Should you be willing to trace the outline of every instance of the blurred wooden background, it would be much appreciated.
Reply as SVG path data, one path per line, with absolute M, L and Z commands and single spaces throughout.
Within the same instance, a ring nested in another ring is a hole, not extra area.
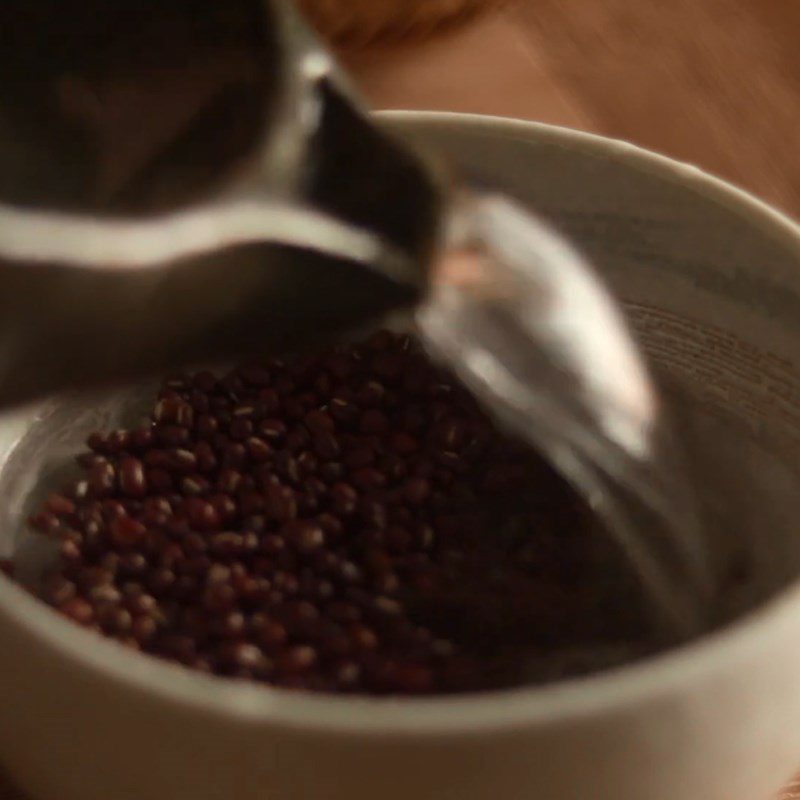
M 378 108 L 442 109 L 520 117 L 575 127 L 625 139 L 696 164 L 749 189 L 796 216 L 800 216 L 800 162 L 794 151 L 800 119 L 800 0 L 512 0 L 506 8 L 425 41 L 342 52 L 342 58 L 353 71 L 371 102 Z M 20 799 L 0 775 L 0 800 Z M 800 800 L 799 785 L 785 789 L 780 800 Z
M 505 9 L 422 42 L 345 52 L 342 57 L 358 77 L 368 98 L 377 107 L 457 110 L 527 118 L 571 126 L 629 140 L 698 165 L 747 188 L 795 215 L 800 215 L 800 161 L 793 151 L 800 122 L 800 3 L 795 0 L 512 0 Z

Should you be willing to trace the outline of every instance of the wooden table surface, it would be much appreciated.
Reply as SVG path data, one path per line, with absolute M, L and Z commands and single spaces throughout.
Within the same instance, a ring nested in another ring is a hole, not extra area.
M 790 213 L 800 216 L 800 161 L 793 154 L 800 119 L 800 2 L 793 0 L 518 0 L 499 12 L 425 42 L 342 54 L 372 103 L 379 108 L 441 109 L 519 117 L 571 126 L 629 140 L 698 165 L 751 190 Z M 25 800 L 3 780 L 0 774 L 0 800 Z M 800 784 L 781 793 L 781 800 L 800 800 Z
M 567 125 L 631 141 L 700 166 L 745 187 L 786 210 L 800 216 L 800 160 L 792 153 L 800 123 L 800 2 L 792 0 L 518 0 L 503 11 L 424 43 L 343 54 L 373 104 L 382 108 L 442 109 L 513 116 Z

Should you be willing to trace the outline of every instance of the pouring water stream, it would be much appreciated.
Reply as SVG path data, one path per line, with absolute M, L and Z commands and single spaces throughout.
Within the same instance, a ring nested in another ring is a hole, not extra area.
M 648 372 L 612 299 L 577 253 L 542 224 L 503 197 L 483 196 L 458 200 L 451 217 L 450 250 L 443 263 L 441 278 L 417 313 L 417 322 L 430 349 L 451 367 L 504 426 L 540 451 L 567 479 L 601 519 L 638 576 L 665 634 L 683 639 L 704 629 L 714 585 L 693 496 L 680 467 L 680 455 Z

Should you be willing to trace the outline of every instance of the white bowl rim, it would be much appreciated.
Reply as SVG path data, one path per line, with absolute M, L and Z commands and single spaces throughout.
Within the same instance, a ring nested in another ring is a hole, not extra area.
M 800 579 L 763 606 L 721 630 L 682 647 L 630 665 L 583 678 L 540 687 L 523 687 L 491 692 L 420 699 L 344 697 L 280 690 L 248 683 L 210 677 L 133 652 L 70 624 L 0 573 L 0 612 L 8 621 L 36 637 L 55 654 L 145 697 L 245 724 L 322 732 L 376 736 L 469 735 L 493 729 L 500 732 L 627 710 L 645 700 L 678 690 L 680 686 L 711 679 L 720 665 L 745 664 L 754 651 L 767 650 L 770 643 L 799 630 Z M 388 122 L 464 127 L 484 131 L 491 136 L 553 142 L 621 160 L 661 178 L 675 182 L 737 212 L 796 250 L 800 264 L 800 227 L 787 216 L 743 190 L 691 166 L 625 142 L 558 126 L 506 118 L 443 112 L 391 111 L 377 115 Z

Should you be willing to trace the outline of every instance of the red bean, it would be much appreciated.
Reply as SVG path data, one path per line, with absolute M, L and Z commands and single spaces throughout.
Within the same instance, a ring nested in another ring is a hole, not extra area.
M 131 457 L 126 457 L 120 462 L 119 473 L 120 488 L 123 494 L 129 497 L 142 498 L 146 496 L 147 492 L 147 486 L 144 465 L 139 459 Z
M 219 429 L 219 425 L 217 420 L 213 415 L 207 414 L 203 414 L 198 417 L 195 425 L 197 434 L 201 439 L 206 440 L 212 439 Z
M 175 423 L 177 419 L 182 401 L 179 395 L 172 394 L 172 396 L 164 397 L 157 402 L 153 414 L 153 418 L 156 422 L 167 423 Z
M 247 458 L 247 452 L 245 446 L 240 442 L 233 442 L 225 447 L 222 456 L 222 465 L 227 468 L 234 470 L 240 470 L 243 468 Z
M 353 487 L 345 483 L 340 482 L 333 486 L 331 492 L 331 497 L 335 508 L 338 513 L 345 515 L 351 515 L 356 511 L 358 499 L 358 495 Z
M 214 472 L 217 466 L 217 458 L 213 448 L 208 442 L 203 441 L 194 446 L 194 454 L 198 471 L 205 474 Z
M 152 617 L 146 616 L 141 616 L 133 619 L 131 630 L 132 635 L 139 644 L 143 645 L 151 641 L 155 636 L 158 630 L 158 624 Z
M 160 425 L 154 429 L 154 434 L 159 443 L 167 447 L 182 447 L 189 443 L 191 438 L 189 429 L 178 425 Z
M 146 452 L 152 446 L 154 439 L 153 432 L 151 427 L 144 427 L 135 430 L 130 433 L 130 440 L 129 445 L 131 450 L 138 453 Z
M 380 470 L 370 467 L 364 467 L 354 471 L 352 475 L 352 481 L 357 488 L 363 491 L 371 491 L 383 487 L 388 482 L 386 477 Z
M 316 520 L 325 533 L 328 539 L 334 540 L 341 536 L 344 527 L 342 521 L 337 517 L 332 514 L 326 512 L 319 515 Z
M 433 672 L 430 668 L 423 665 L 409 663 L 398 665 L 394 671 L 393 684 L 393 689 L 402 693 L 411 694 L 416 694 L 427 693 L 433 690 L 434 686 L 434 676 Z
M 71 540 L 67 539 L 61 542 L 59 548 L 59 557 L 64 564 L 76 564 L 80 562 L 83 557 L 83 554 L 80 545 Z
M 90 492 L 96 497 L 103 497 L 111 494 L 115 487 L 116 474 L 113 465 L 108 462 L 103 462 L 94 464 L 88 473 L 88 480 Z
M 147 580 L 149 586 L 154 595 L 158 596 L 162 596 L 170 590 L 175 581 L 175 574 L 171 569 L 163 567 L 155 569 L 148 573 Z
M 215 634 L 226 639 L 238 639 L 245 633 L 246 627 L 246 620 L 243 614 L 239 611 L 235 610 L 231 610 L 215 621 L 212 627 Z
M 208 493 L 211 488 L 211 484 L 204 476 L 197 474 L 192 474 L 182 478 L 180 482 L 180 487 L 181 491 L 185 496 L 192 497 L 196 497 Z
M 309 412 L 304 417 L 303 422 L 311 433 L 315 435 L 320 436 L 333 433 L 336 427 L 334 420 L 327 411 L 317 409 Z
M 147 530 L 144 525 L 132 518 L 127 516 L 121 516 L 111 522 L 110 527 L 110 534 L 113 541 L 118 547 L 125 548 L 133 547 L 139 543 L 143 538 Z
M 265 439 L 254 437 L 249 437 L 245 443 L 249 457 L 255 462 L 259 463 L 267 461 L 272 454 L 272 449 Z
M 183 503 L 183 510 L 187 518 L 189 523 L 194 529 L 202 531 L 214 530 L 219 526 L 221 521 L 218 512 L 213 504 L 199 497 L 190 497 Z
M 297 517 L 297 495 L 289 486 L 277 485 L 272 485 L 268 488 L 266 500 L 265 511 L 270 518 L 279 522 L 286 522 Z
M 417 439 L 407 432 L 399 431 L 391 436 L 391 447 L 397 452 L 403 455 L 407 455 L 415 452 L 419 449 L 420 445 Z
M 103 630 L 108 633 L 115 634 L 126 634 L 131 631 L 133 623 L 133 619 L 131 615 L 127 610 L 111 605 L 106 605 L 98 610 L 97 615 L 97 620 Z
M 363 433 L 370 434 L 383 434 L 389 429 L 389 421 L 384 413 L 376 409 L 368 409 L 362 414 L 360 422 L 360 429 Z
M 366 382 L 358 391 L 356 397 L 359 403 L 364 406 L 374 406 L 380 404 L 386 394 L 386 388 L 378 381 L 371 380 Z M 362 418 L 362 426 L 363 424 L 363 416 Z
M 282 441 L 288 432 L 286 424 L 282 420 L 270 418 L 261 421 L 258 426 L 259 435 L 265 440 L 273 444 L 273 445 Z
M 49 511 L 40 511 L 29 518 L 29 524 L 38 530 L 43 533 L 54 533 L 61 528 L 61 522 L 56 515 Z
M 254 427 L 251 420 L 241 416 L 234 419 L 231 423 L 229 429 L 229 434 L 232 439 L 239 442 L 247 440 L 253 433 Z
M 46 579 L 43 586 L 43 590 L 48 601 L 55 606 L 62 606 L 76 596 L 77 590 L 75 584 L 61 575 L 55 574 Z
M 240 555 L 244 548 L 244 540 L 242 534 L 232 531 L 214 534 L 210 539 L 209 544 L 211 552 L 220 557 L 234 557 Z
M 75 503 L 65 496 L 58 494 L 51 494 L 48 498 L 46 504 L 47 509 L 53 514 L 59 517 L 67 517 L 75 513 L 76 509 Z
M 355 623 L 361 620 L 361 611 L 355 604 L 342 601 L 338 601 L 328 605 L 326 612 L 329 617 L 336 622 L 345 623 Z
M 317 660 L 317 654 L 313 647 L 307 646 L 295 646 L 282 651 L 277 658 L 277 666 L 282 672 L 291 674 L 294 673 L 304 672 L 312 668 L 315 664 Z
M 352 449 L 346 453 L 343 460 L 346 465 L 352 469 L 359 469 L 373 464 L 375 460 L 375 452 L 371 447 L 365 446 L 361 446 Z
M 166 462 L 163 466 L 168 469 L 175 472 L 184 474 L 194 472 L 198 464 L 198 459 L 196 454 L 192 450 L 184 448 L 174 448 L 166 452 Z
M 60 612 L 73 621 L 80 625 L 85 626 L 91 624 L 94 620 L 94 611 L 90 603 L 84 599 L 79 597 L 74 597 L 58 606 Z
M 189 663 L 197 654 L 197 646 L 196 641 L 189 636 L 178 634 L 167 634 L 160 638 L 159 647 L 160 651 L 184 663 Z
M 350 626 L 349 633 L 354 646 L 357 650 L 364 651 L 372 651 L 378 648 L 379 641 L 375 633 L 368 627 L 361 624 L 354 624 Z
M 313 553 L 321 549 L 325 543 L 325 535 L 322 527 L 312 521 L 304 520 L 299 520 L 288 523 L 284 530 L 284 534 L 292 543 L 299 552 L 305 555 Z
M 238 506 L 235 500 L 229 496 L 224 494 L 213 494 L 208 497 L 208 502 L 213 506 L 222 525 L 229 525 L 234 522 L 239 512 Z
M 87 445 L 89 449 L 95 453 L 103 455 L 107 454 L 109 451 L 107 438 L 102 434 L 98 432 L 94 432 L 87 438 Z
M 157 610 L 158 606 L 156 599 L 152 596 L 140 589 L 135 592 L 128 592 L 125 596 L 125 607 L 133 614 L 138 616 L 145 615 L 153 616 Z
M 332 417 L 338 424 L 344 428 L 349 428 L 356 424 L 360 415 L 360 411 L 358 406 L 346 399 L 339 397 L 334 397 L 331 401 L 329 408 L 329 412 Z
M 361 677 L 361 667 L 356 661 L 346 660 L 339 663 L 335 668 L 335 675 L 336 681 L 339 687 L 346 691 L 355 689 L 359 685 Z
M 495 632 L 485 616 L 511 586 L 524 585 L 532 598 L 554 596 L 531 589 L 526 571 L 541 568 L 567 575 L 568 567 L 546 554 L 559 551 L 573 520 L 568 514 L 556 524 L 535 516 L 523 523 L 536 534 L 520 548 L 495 535 L 496 510 L 486 537 L 482 498 L 542 482 L 543 497 L 553 489 L 539 470 L 532 479 L 528 452 L 502 438 L 465 392 L 428 360 L 413 339 L 382 331 L 360 345 L 342 345 L 321 356 L 273 358 L 239 367 L 218 380 L 210 371 L 167 379 L 152 412 L 153 425 L 90 436 L 90 451 L 77 458 L 83 475 L 52 495 L 31 523 L 59 541 L 58 564 L 41 585 L 40 596 L 67 617 L 124 644 L 199 670 L 305 690 L 410 694 L 490 688 L 521 681 L 519 671 L 508 671 L 503 639 L 480 641 Z M 543 604 L 509 602 L 502 627 L 538 653 L 544 633 L 526 612 Z M 564 600 L 547 603 L 550 614 L 560 613 Z
M 148 565 L 147 560 L 143 554 L 138 552 L 130 552 L 121 554 L 118 570 L 120 574 L 126 577 L 135 577 L 143 575 Z
M 250 622 L 250 629 L 257 642 L 268 652 L 274 652 L 283 646 L 287 641 L 288 635 L 283 625 L 263 613 L 254 614 Z
M 170 473 L 162 469 L 151 469 L 146 471 L 145 476 L 146 483 L 152 490 L 162 494 L 173 490 L 174 483 Z
M 418 505 L 424 502 L 430 494 L 431 490 L 430 484 L 425 478 L 417 477 L 409 480 L 404 487 L 404 493 L 407 500 L 414 505 Z

